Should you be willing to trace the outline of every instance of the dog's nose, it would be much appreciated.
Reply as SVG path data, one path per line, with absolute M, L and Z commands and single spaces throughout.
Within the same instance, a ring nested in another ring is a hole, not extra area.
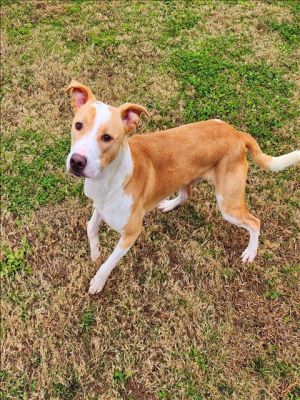
M 71 156 L 70 163 L 71 168 L 75 175 L 82 175 L 83 171 L 87 164 L 87 159 L 86 157 L 76 153 Z

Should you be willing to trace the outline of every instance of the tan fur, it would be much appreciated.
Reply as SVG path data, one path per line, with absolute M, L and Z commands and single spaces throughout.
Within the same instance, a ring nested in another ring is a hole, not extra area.
M 91 130 L 93 125 L 94 125 L 95 117 L 96 112 L 94 107 L 89 107 L 90 102 L 89 104 L 88 102 L 87 104 L 79 109 L 76 115 L 76 119 L 75 117 L 72 124 L 72 144 L 79 140 Z M 75 126 L 76 122 L 79 122 L 83 123 L 83 127 L 80 131 L 76 130 Z
M 248 223 L 256 229 L 259 229 L 260 221 L 249 214 L 244 202 L 244 192 L 247 171 L 246 146 L 245 136 L 228 124 L 211 120 L 185 125 L 180 127 L 141 136 L 137 135 L 130 138 L 129 142 L 135 168 L 132 176 L 126 183 L 125 190 L 133 196 L 134 202 L 132 213 L 134 216 L 136 208 L 143 208 L 144 212 L 151 210 L 162 200 L 184 187 L 188 187 L 188 194 L 191 195 L 191 183 L 201 178 L 207 179 L 215 185 L 217 193 L 223 197 L 223 203 L 224 211 L 236 218 L 243 224 Z M 129 224 L 133 223 L 130 219 Z
M 219 178 L 233 167 L 234 162 L 245 162 L 245 143 L 242 136 L 234 128 L 227 124 L 221 124 L 211 120 L 185 125 L 180 127 L 141 136 L 135 135 L 129 139 L 134 164 L 139 166 L 126 186 L 126 191 L 132 194 L 141 203 L 146 211 L 155 207 L 158 202 L 201 177 L 206 178 L 216 184 Z

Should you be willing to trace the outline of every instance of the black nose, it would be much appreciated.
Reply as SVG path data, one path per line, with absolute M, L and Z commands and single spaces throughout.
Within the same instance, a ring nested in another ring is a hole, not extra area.
M 85 168 L 87 164 L 87 160 L 86 157 L 76 153 L 71 156 L 70 163 L 71 168 L 74 174 L 79 176 L 83 174 L 84 168 Z

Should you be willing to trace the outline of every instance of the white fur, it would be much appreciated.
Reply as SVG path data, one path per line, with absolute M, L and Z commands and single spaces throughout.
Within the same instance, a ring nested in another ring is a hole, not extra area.
M 222 214 L 222 208 L 221 210 L 222 203 L 224 199 L 223 196 L 217 193 L 216 192 L 216 197 L 217 203 L 220 209 L 220 210 Z
M 89 292 L 91 294 L 95 294 L 100 292 L 103 288 L 110 274 L 120 260 L 128 251 L 130 247 L 123 249 L 120 246 L 120 245 L 121 240 L 116 247 L 113 252 L 106 261 L 98 270 L 94 277 L 92 279 L 90 283 Z
M 223 200 L 224 200 L 222 195 L 218 194 L 216 194 L 216 196 L 217 202 L 221 212 L 224 219 L 233 224 L 239 227 L 241 227 L 247 230 L 248 231 L 250 236 L 247 248 L 244 251 L 241 256 L 243 262 L 252 262 L 256 256 L 257 254 L 258 247 L 259 241 L 258 242 L 259 234 L 259 230 L 254 229 L 252 226 L 240 223 L 240 221 L 236 218 L 228 214 L 223 210 L 222 206 Z
M 95 209 L 90 220 L 87 225 L 87 233 L 89 241 L 92 261 L 96 261 L 100 255 L 99 247 L 98 230 L 101 222 L 103 218 L 102 217 L 100 213 Z
M 83 138 L 79 140 L 72 146 L 69 154 L 67 160 L 67 170 L 70 171 L 70 160 L 73 154 L 77 153 L 87 158 L 87 165 L 84 171 L 85 176 L 93 178 L 97 176 L 100 172 L 100 159 L 101 153 L 97 141 L 97 136 L 100 126 L 105 123 L 110 119 L 111 115 L 111 111 L 109 110 L 109 106 L 101 102 L 95 101 L 92 105 L 96 110 L 95 121 L 91 131 L 86 134 Z
M 123 187 L 125 180 L 131 175 L 133 168 L 133 164 L 129 145 L 125 143 L 125 147 L 121 149 L 117 157 L 95 178 L 89 178 L 85 179 L 84 190 L 85 195 L 94 201 L 95 210 L 91 219 L 88 225 L 88 234 L 90 242 L 92 259 L 98 258 L 99 254 L 97 232 L 100 223 L 102 218 L 113 229 L 122 234 L 125 227 L 131 215 L 132 199 L 130 195 L 125 194 Z M 89 293 L 94 294 L 99 293 L 103 288 L 110 274 L 121 258 L 126 254 L 130 247 L 121 249 L 122 237 L 118 244 L 105 263 L 101 265 L 94 277 L 90 283 Z
M 167 199 L 164 200 L 159 203 L 158 208 L 164 212 L 167 212 L 173 209 L 185 201 L 188 197 L 187 191 L 186 188 L 184 188 L 180 190 L 178 196 L 175 198 L 171 200 L 167 200 Z
M 223 123 L 221 122 L 225 122 L 219 119 L 212 119 L 213 121 Z
M 123 185 L 126 179 L 131 175 L 133 167 L 129 145 L 126 145 L 119 153 L 115 160 L 114 160 L 95 178 L 89 178 L 85 179 L 84 188 L 85 195 L 93 200 L 95 208 L 101 215 L 106 223 L 113 229 L 122 234 L 123 230 L 127 223 L 131 214 L 132 201 L 132 197 L 124 192 Z
M 300 151 L 298 150 L 284 155 L 276 157 L 272 157 L 271 161 L 269 165 L 269 169 L 274 172 L 276 172 L 284 169 L 299 162 L 300 162 Z
M 249 242 L 247 247 L 244 251 L 241 256 L 243 262 L 252 262 L 256 256 L 257 254 L 258 247 L 259 241 L 259 230 L 257 230 L 253 228 L 249 225 L 238 225 L 248 230 L 250 237 Z

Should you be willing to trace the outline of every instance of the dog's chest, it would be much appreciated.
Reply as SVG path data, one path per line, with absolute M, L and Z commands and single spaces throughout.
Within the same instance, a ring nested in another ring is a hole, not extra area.
M 95 207 L 107 224 L 113 229 L 121 234 L 126 225 L 129 220 L 131 213 L 132 201 L 132 197 L 124 192 L 123 187 L 113 186 L 109 188 L 105 185 L 97 185 L 86 178 L 84 186 L 84 191 L 85 195 L 93 200 Z

